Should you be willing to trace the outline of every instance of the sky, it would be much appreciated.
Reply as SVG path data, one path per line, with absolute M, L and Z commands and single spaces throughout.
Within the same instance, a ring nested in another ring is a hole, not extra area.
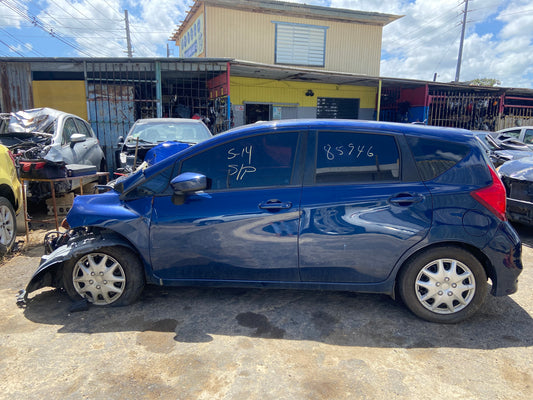
M 128 10 L 133 57 L 178 57 L 180 51 L 169 38 L 185 16 L 193 0 L 0 0 L 0 57 L 127 57 L 127 48 L 124 10 Z M 455 79 L 465 1 L 459 0 L 284 0 L 298 3 L 399 15 L 404 16 L 384 27 L 380 75 L 384 77 L 429 80 L 451 82 Z M 488 78 L 500 81 L 499 86 L 508 87 L 533 88 L 533 2 L 529 0 L 469 0 L 460 81 Z

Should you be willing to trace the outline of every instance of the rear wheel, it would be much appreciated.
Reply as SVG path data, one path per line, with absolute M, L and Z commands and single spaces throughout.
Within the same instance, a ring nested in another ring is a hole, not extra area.
M 94 305 L 103 306 L 107 305 L 122 306 L 133 303 L 139 296 L 144 286 L 144 279 L 141 262 L 133 252 L 123 247 L 107 247 L 86 253 L 64 263 L 63 271 L 63 281 L 64 287 L 70 297 L 74 300 L 85 298 Z
M 487 276 L 481 263 L 471 254 L 463 249 L 449 246 L 432 249 L 417 256 L 406 264 L 399 277 L 399 290 L 401 298 L 409 309 L 416 315 L 428 321 L 442 323 L 457 323 L 468 318 L 475 313 L 484 302 L 487 291 Z
M 17 227 L 16 224 L 16 214 L 12 204 L 9 200 L 4 197 L 0 197 L 0 256 L 10 251 L 12 248 L 16 238 Z

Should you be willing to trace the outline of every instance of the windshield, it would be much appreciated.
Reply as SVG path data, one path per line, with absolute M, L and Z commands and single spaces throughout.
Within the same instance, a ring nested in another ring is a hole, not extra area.
M 155 144 L 170 141 L 175 141 L 196 144 L 211 137 L 211 134 L 205 126 L 199 123 L 179 122 L 152 122 L 148 123 L 143 123 L 135 125 L 133 129 L 128 136 L 126 140 L 126 144 L 131 145 L 136 144 L 138 140 L 139 144 Z

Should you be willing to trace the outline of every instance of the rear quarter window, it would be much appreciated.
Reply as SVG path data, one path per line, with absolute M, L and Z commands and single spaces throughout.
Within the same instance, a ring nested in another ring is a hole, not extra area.
M 423 181 L 428 181 L 437 177 L 452 168 L 469 154 L 471 148 L 467 145 L 446 141 L 408 136 L 407 140 L 412 151 L 420 176 Z

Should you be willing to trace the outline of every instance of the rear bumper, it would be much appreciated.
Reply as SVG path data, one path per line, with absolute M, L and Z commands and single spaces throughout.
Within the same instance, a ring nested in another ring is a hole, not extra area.
M 495 236 L 488 244 L 484 251 L 491 261 L 492 265 L 491 271 L 488 272 L 493 284 L 491 292 L 494 296 L 503 296 L 512 294 L 516 292 L 518 287 L 518 277 L 522 271 L 523 267 L 521 258 L 522 252 L 522 245 L 519 236 L 509 223 L 505 222 L 500 225 Z

